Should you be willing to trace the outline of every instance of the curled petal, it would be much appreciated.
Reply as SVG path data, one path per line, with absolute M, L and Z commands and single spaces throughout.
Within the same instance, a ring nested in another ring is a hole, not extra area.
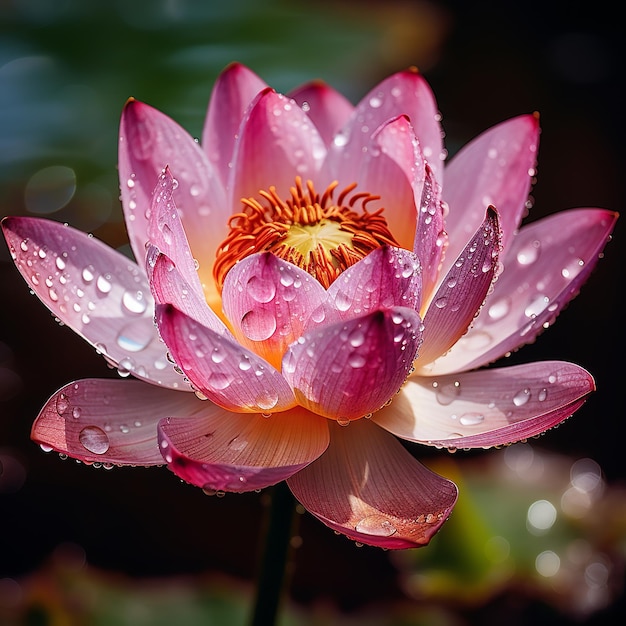
M 297 176 L 314 179 L 326 155 L 326 148 L 317 130 L 305 112 L 292 100 L 268 88 L 259 94 L 249 109 L 240 131 L 240 138 L 235 147 L 230 206 L 235 213 L 239 208 L 241 198 L 258 197 L 259 190 L 266 190 L 271 186 L 275 186 L 279 197 L 287 198 Z
M 499 124 L 484 132 L 462 148 L 451 160 L 446 167 L 446 180 L 444 190 L 444 198 L 450 208 L 446 224 L 450 246 L 446 257 L 451 263 L 460 252 L 464 241 L 479 225 L 488 205 L 495 205 L 500 213 L 503 250 L 507 247 L 525 211 L 536 162 L 539 138 L 539 121 L 536 115 L 523 115 Z
M 210 99 L 202 137 L 202 146 L 210 161 L 219 175 L 224 187 L 226 187 L 230 173 L 235 145 L 240 125 L 247 109 L 257 94 L 267 87 L 266 83 L 248 68 L 239 63 L 232 63 L 221 73 L 214 85 Z
M 343 428 L 331 423 L 331 442 L 329 448 L 318 460 L 288 479 L 288 485 L 295 496 L 307 510 L 331 528 L 358 542 L 390 549 L 414 548 L 426 545 L 447 519 L 457 499 L 457 489 L 454 483 L 432 472 L 421 464 L 393 437 L 365 419 Z
M 424 320 L 424 341 L 420 351 L 418 365 L 424 366 L 446 352 L 465 332 L 482 305 L 494 278 L 498 259 L 499 241 L 498 215 L 491 206 L 482 225 L 466 246 L 440 285 L 428 307 Z
M 399 306 L 408 307 L 418 312 L 421 304 L 421 268 L 419 258 L 413 253 L 403 249 L 390 247 L 383 247 L 374 250 L 363 259 L 343 272 L 328 288 L 328 300 L 342 320 L 370 313 L 378 309 Z
M 557 316 L 570 300 L 574 298 L 595 267 L 604 246 L 609 239 L 617 219 L 616 213 L 600 209 L 575 209 L 558 213 L 523 227 L 513 240 L 504 260 L 504 268 L 478 317 L 470 329 L 445 356 L 437 360 L 428 373 L 443 373 L 475 368 L 489 363 L 535 339 Z
M 226 204 L 224 188 L 207 157 L 198 144 L 185 130 L 163 113 L 141 102 L 130 99 L 125 106 L 120 123 L 119 168 L 121 195 L 131 245 L 136 258 L 140 261 L 144 259 L 148 225 L 146 216 L 149 212 L 153 192 L 163 169 L 168 165 L 176 176 L 177 185 L 174 195 L 192 249 L 201 267 L 209 267 L 217 247 L 225 237 L 229 212 Z
M 373 418 L 378 425 L 404 439 L 440 447 L 459 448 L 477 448 L 508 444 L 540 434 L 565 420 L 583 404 L 587 395 L 596 388 L 590 373 L 576 365 L 556 360 L 435 377 L 412 376 L 404 386 L 401 393 L 390 406 L 377 413 Z
M 288 346 L 310 328 L 325 320 L 326 291 L 318 281 L 305 271 L 292 264 L 282 260 L 270 253 L 260 253 L 242 259 L 227 274 L 222 294 L 223 309 L 234 328 L 237 339 L 269 362 L 278 367 Z
M 171 305 L 157 305 L 156 317 L 161 335 L 177 364 L 197 389 L 206 397 L 220 406 L 232 411 L 265 413 L 282 411 L 295 406 L 295 399 L 289 386 L 281 374 L 263 359 L 227 337 L 204 326 Z
M 419 317 L 412 309 L 395 307 L 330 325 L 308 332 L 290 347 L 283 360 L 283 374 L 294 390 L 299 404 L 314 412 L 340 421 L 359 418 L 377 410 L 397 392 L 410 370 L 417 346 L 421 338 Z
M 193 395 L 155 387 L 140 381 L 129 380 L 85 379 L 70 383 L 54 393 L 44 406 L 32 427 L 31 438 L 45 448 L 51 449 L 87 463 L 98 463 L 122 465 L 163 465 L 163 460 L 157 441 L 157 424 L 162 418 L 173 415 L 197 416 L 207 403 L 203 403 Z
M 181 376 L 175 373 L 166 358 L 166 349 L 160 341 L 153 322 L 154 302 L 144 273 L 133 261 L 87 234 L 52 220 L 26 217 L 10 217 L 3 220 L 2 227 L 16 266 L 36 294 L 55 316 L 90 343 L 121 371 L 131 372 L 137 377 L 159 385 L 174 388 L 186 388 Z
M 341 94 L 322 81 L 312 81 L 290 92 L 288 96 L 294 99 L 312 120 L 326 145 L 330 144 L 334 136 L 348 120 L 354 109 L 353 105 Z
M 320 456 L 328 446 L 329 438 L 327 421 L 299 407 L 275 414 L 268 418 L 258 414 L 233 414 L 214 406 L 198 418 L 163 420 L 159 426 L 160 448 L 169 468 L 185 481 L 208 490 L 218 491 L 241 492 L 264 488 L 287 478 Z

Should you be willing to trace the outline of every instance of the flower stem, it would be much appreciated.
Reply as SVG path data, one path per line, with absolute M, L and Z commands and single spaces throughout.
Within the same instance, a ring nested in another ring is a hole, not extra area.
M 271 493 L 271 502 L 268 512 L 268 518 L 264 529 L 265 533 L 264 537 L 265 541 L 261 555 L 257 580 L 256 594 L 251 619 L 250 626 L 271 626 L 277 623 L 277 616 L 282 593 L 290 541 L 294 523 L 295 504 L 292 494 L 284 481 L 273 486 Z

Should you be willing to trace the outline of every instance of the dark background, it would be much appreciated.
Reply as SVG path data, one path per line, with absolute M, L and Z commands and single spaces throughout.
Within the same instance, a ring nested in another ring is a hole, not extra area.
M 210 91 L 218 72 L 231 60 L 242 61 L 282 92 L 312 78 L 323 78 L 355 102 L 382 77 L 410 65 L 420 66 L 437 95 L 450 154 L 487 127 L 520 113 L 540 111 L 542 131 L 531 221 L 567 207 L 596 206 L 621 211 L 624 203 L 623 24 L 613 3 L 488 2 L 231 2 L 227 7 L 198 2 L 88 3 L 3 0 L 0 6 L 0 215 L 27 214 L 23 193 L 32 174 L 45 166 L 61 164 L 76 171 L 76 192 L 69 205 L 49 217 L 86 229 L 116 248 L 126 242 L 117 195 L 116 160 L 117 127 L 123 102 L 132 95 L 161 109 L 199 137 Z M 75 378 L 116 376 L 92 350 L 69 330 L 58 326 L 20 278 L 3 244 L 0 251 L 0 452 L 5 468 L 0 497 L 0 577 L 21 580 L 41 568 L 60 544 L 80 545 L 90 566 L 136 578 L 219 572 L 247 582 L 254 578 L 264 513 L 263 493 L 214 498 L 180 482 L 164 468 L 98 470 L 44 453 L 28 439 L 31 424 L 45 400 L 59 387 Z M 619 304 L 624 284 L 624 225 L 619 221 L 613 239 L 583 292 L 537 342 L 511 357 L 510 364 L 541 359 L 573 360 L 593 373 L 599 389 L 575 416 L 533 445 L 574 457 L 591 457 L 600 464 L 608 485 L 622 485 L 626 477 L 623 442 L 624 324 Z M 403 601 L 393 560 L 385 551 L 356 547 L 304 514 L 297 529 L 303 544 L 295 553 L 289 594 L 301 607 L 321 602 L 350 614 L 376 604 Z M 507 593 L 480 607 L 460 610 L 461 619 L 516 623 L 569 623 L 569 618 Z M 604 624 L 624 612 L 623 598 L 618 595 L 611 607 L 586 619 L 589 624 Z M 454 455 L 460 471 L 489 451 Z M 428 463 L 436 453 L 416 447 L 413 452 Z

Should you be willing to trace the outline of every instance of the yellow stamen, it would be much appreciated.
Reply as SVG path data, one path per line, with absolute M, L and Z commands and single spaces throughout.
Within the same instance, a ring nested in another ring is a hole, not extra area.
M 338 181 L 332 182 L 320 197 L 309 180 L 303 188 L 301 177 L 297 177 L 289 199 L 281 200 L 274 187 L 259 192 L 260 199 L 242 198 L 243 210 L 229 219 L 230 233 L 217 250 L 213 271 L 217 286 L 221 292 L 226 275 L 236 262 L 254 253 L 267 251 L 306 270 L 326 288 L 345 270 L 375 249 L 384 245 L 398 246 L 386 223 L 382 208 L 370 213 L 367 209 L 367 204 L 380 198 L 367 192 L 353 193 L 357 183 L 348 186 L 340 194 L 336 203 L 332 200 Z M 360 214 L 354 207 L 360 203 Z

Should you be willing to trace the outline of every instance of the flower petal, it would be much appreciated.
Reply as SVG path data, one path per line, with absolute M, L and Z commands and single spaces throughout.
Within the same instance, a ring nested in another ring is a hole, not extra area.
M 318 414 L 339 420 L 357 419 L 379 409 L 397 392 L 408 374 L 421 336 L 419 315 L 409 308 L 394 307 L 330 325 L 308 332 L 290 347 L 283 360 L 283 372 L 293 389 L 299 404 Z
M 328 446 L 329 438 L 327 421 L 299 407 L 275 414 L 268 418 L 258 415 L 228 413 L 222 409 L 215 407 L 199 418 L 163 420 L 159 427 L 160 447 L 170 469 L 185 481 L 208 490 L 218 491 L 243 492 L 264 488 L 287 478 L 320 456 Z
M 156 317 L 161 335 L 176 362 L 196 388 L 209 399 L 222 407 L 232 411 L 273 413 L 293 407 L 296 403 L 292 392 L 283 376 L 265 360 L 228 338 L 204 326 L 170 305 L 157 305 Z
M 227 274 L 222 293 L 223 310 L 234 327 L 235 336 L 238 340 L 278 368 L 287 347 L 311 327 L 324 320 L 326 315 L 324 304 L 327 298 L 326 291 L 318 281 L 305 271 L 292 264 L 282 260 L 270 253 L 261 253 L 249 256 L 238 262 Z
M 395 74 L 387 78 L 374 88 L 360 101 L 347 125 L 335 138 L 329 157 L 333 163 L 344 159 L 358 164 L 373 132 L 389 119 L 402 115 L 408 116 L 420 144 L 423 153 L 441 184 L 443 176 L 443 160 L 444 156 L 440 116 L 434 96 L 424 77 L 412 68 Z
M 199 413 L 207 406 L 192 394 L 157 388 L 140 381 L 128 380 L 85 379 L 70 383 L 54 393 L 44 406 L 33 425 L 31 435 L 32 439 L 47 449 L 51 448 L 58 452 L 88 463 L 95 462 L 122 465 L 163 465 L 163 460 L 157 441 L 157 423 L 164 417 L 175 415 L 191 416 Z
M 405 306 L 418 312 L 421 304 L 421 268 L 419 258 L 410 251 L 386 246 L 375 250 L 354 265 L 343 272 L 328 288 L 328 301 L 335 309 L 340 319 L 347 319 L 370 313 L 382 308 L 390 308 L 394 306 Z
M 324 142 L 328 146 L 337 132 L 346 124 L 354 109 L 353 105 L 341 94 L 322 81 L 312 81 L 292 91 L 287 95 L 295 100 L 298 104 L 307 114 L 311 118 Z
M 232 171 L 230 205 L 236 213 L 241 198 L 257 197 L 260 190 L 266 190 L 271 186 L 275 187 L 280 198 L 288 198 L 290 189 L 294 184 L 296 176 L 313 179 L 318 172 L 326 154 L 326 148 L 317 130 L 305 112 L 292 100 L 267 88 L 255 100 L 249 109 L 240 131 L 240 138 L 235 147 L 234 164 Z
M 536 115 L 523 115 L 497 125 L 486 131 L 465 146 L 454 156 L 446 167 L 446 181 L 442 191 L 450 211 L 445 225 L 449 236 L 449 247 L 446 258 L 450 265 L 461 251 L 464 241 L 479 226 L 487 206 L 492 205 L 496 207 L 500 216 L 503 235 L 502 246 L 506 249 L 524 213 L 536 162 L 539 138 L 539 123 Z M 448 266 L 444 260 L 444 272 Z
M 574 298 L 595 267 L 605 243 L 610 239 L 618 214 L 600 209 L 574 209 L 555 214 L 523 227 L 513 241 L 504 260 L 504 268 L 479 315 L 466 335 L 462 337 L 452 349 L 429 368 L 429 374 L 437 374 L 475 368 L 489 363 L 535 339 L 557 316 L 570 300 Z
M 153 322 L 154 304 L 144 273 L 133 261 L 87 234 L 52 220 L 26 217 L 7 217 L 2 222 L 3 231 L 17 267 L 31 288 L 56 317 L 90 343 L 121 371 L 156 384 L 173 388 L 187 388 L 181 376 L 175 373 L 166 359 L 166 348 L 160 341 Z
M 367 420 L 360 420 L 344 428 L 331 424 L 331 442 L 329 448 L 319 459 L 287 480 L 288 484 L 294 495 L 307 510 L 331 528 L 358 542 L 390 549 L 414 548 L 426 545 L 447 519 L 457 499 L 457 489 L 454 483 L 432 472 L 421 464 L 394 438 Z
M 247 67 L 239 63 L 232 63 L 221 73 L 214 85 L 210 98 L 202 136 L 202 146 L 210 161 L 219 175 L 224 187 L 227 185 L 233 158 L 234 147 L 241 123 L 247 109 L 257 94 L 267 87 L 266 83 Z
M 411 376 L 392 404 L 376 414 L 373 419 L 378 425 L 404 439 L 440 447 L 459 448 L 476 448 L 507 444 L 540 434 L 563 421 L 578 409 L 595 386 L 592 376 L 581 367 L 565 362 L 547 361 L 502 368 L 496 368 L 436 377 Z
M 466 246 L 439 287 L 427 310 L 424 320 L 424 339 L 416 365 L 424 367 L 443 354 L 463 335 L 479 310 L 493 281 L 498 260 L 499 244 L 499 225 L 497 212 L 490 206 L 482 225 Z
M 151 197 L 163 169 L 168 165 L 178 181 L 174 196 L 192 249 L 201 267 L 210 267 L 217 247 L 227 234 L 227 219 L 230 213 L 226 204 L 224 188 L 207 157 L 195 140 L 179 125 L 161 112 L 141 102 L 130 99 L 125 106 L 120 123 L 119 171 L 122 202 L 131 244 L 137 261 L 142 262 L 145 256 L 145 245 L 148 239 L 146 214 L 151 206 Z

